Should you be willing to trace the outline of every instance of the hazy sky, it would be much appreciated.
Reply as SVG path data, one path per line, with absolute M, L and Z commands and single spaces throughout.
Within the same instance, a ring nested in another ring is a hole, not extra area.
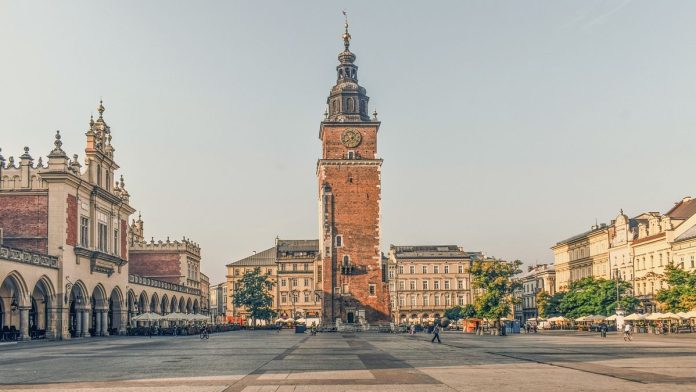
M 381 119 L 378 154 L 383 158 L 382 249 L 387 252 L 389 244 L 457 244 L 492 255 L 531 263 L 553 261 L 550 245 L 616 216 L 621 207 L 631 216 L 644 211 L 665 211 L 683 196 L 696 194 L 696 27 L 696 1 L 454 1 L 450 2 L 362 1 L 248 1 L 242 2 L 106 1 L 0 1 L 0 146 L 5 157 L 20 155 L 26 144 L 35 158 L 50 153 L 56 128 L 62 130 L 65 151 L 83 155 L 88 120 L 103 96 L 119 164 L 134 207 L 142 212 L 147 238 L 190 237 L 203 246 L 203 270 L 214 284 L 224 280 L 225 264 L 272 246 L 276 235 L 289 239 L 318 238 L 315 165 L 321 151 L 318 130 L 342 45 L 342 8 L 348 9 L 360 79 Z

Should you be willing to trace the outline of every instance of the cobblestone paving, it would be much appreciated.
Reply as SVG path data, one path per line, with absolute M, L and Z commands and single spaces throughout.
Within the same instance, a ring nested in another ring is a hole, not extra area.
M 654 391 L 658 388 L 673 391 L 696 391 L 696 337 L 689 335 L 664 337 L 643 335 L 628 343 L 615 334 L 601 340 L 597 335 L 567 334 L 520 335 L 504 337 L 482 337 L 452 333 L 443 334 L 443 344 L 430 344 L 429 335 L 353 334 L 323 334 L 313 337 L 286 332 L 239 331 L 211 335 L 210 341 L 201 341 L 197 336 L 144 338 L 136 337 L 95 338 L 68 342 L 37 342 L 0 346 L 0 391 L 155 391 L 394 391 L 514 391 L 527 390 L 550 391 Z

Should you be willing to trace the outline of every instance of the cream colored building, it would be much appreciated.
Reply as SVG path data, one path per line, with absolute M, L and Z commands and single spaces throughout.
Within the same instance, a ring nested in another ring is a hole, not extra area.
M 400 323 L 424 323 L 436 318 L 444 317 L 445 310 L 456 305 L 464 306 L 473 303 L 471 286 L 470 269 L 472 260 L 485 257 L 481 252 L 466 252 L 456 245 L 438 246 L 399 246 L 391 245 L 388 256 L 388 276 L 391 302 L 392 321 Z
M 317 240 L 288 240 L 276 239 L 276 246 L 234 262 L 227 265 L 227 316 L 232 317 L 233 322 L 239 322 L 250 317 L 248 310 L 242 307 L 235 307 L 233 303 L 234 292 L 239 288 L 239 281 L 244 273 L 255 268 L 260 268 L 262 273 L 268 274 L 273 286 L 270 293 L 273 298 L 272 309 L 276 311 L 281 319 L 292 319 L 304 318 L 309 322 L 319 322 L 321 310 L 321 295 L 318 284 L 321 276 L 319 269 L 320 264 L 318 260 L 319 245 Z
M 556 291 L 566 291 L 572 282 L 591 276 L 608 278 L 610 273 L 609 258 L 609 251 L 608 228 L 605 224 L 595 225 L 588 231 L 559 242 L 551 248 L 554 253 L 554 262 L 556 273 Z
M 659 290 L 667 287 L 664 277 L 664 270 L 668 263 L 680 264 L 682 254 L 689 254 L 682 247 L 682 241 L 677 246 L 681 252 L 678 260 L 673 257 L 673 245 L 677 237 L 685 232 L 689 227 L 679 228 L 696 213 L 696 200 L 687 197 L 676 203 L 668 212 L 663 215 L 653 212 L 641 215 L 646 218 L 637 227 L 637 237 L 632 244 L 632 249 L 635 275 L 634 282 L 634 293 L 641 301 L 644 312 L 651 312 L 657 310 L 657 304 L 655 300 L 655 296 Z

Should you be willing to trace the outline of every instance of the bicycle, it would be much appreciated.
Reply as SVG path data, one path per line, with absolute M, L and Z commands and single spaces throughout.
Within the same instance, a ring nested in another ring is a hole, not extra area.
M 203 330 L 202 332 L 201 330 L 200 338 L 201 340 L 204 339 L 208 340 L 209 338 L 209 334 L 207 330 Z

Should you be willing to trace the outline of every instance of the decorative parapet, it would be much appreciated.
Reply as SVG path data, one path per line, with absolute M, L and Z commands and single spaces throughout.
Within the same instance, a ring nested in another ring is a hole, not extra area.
M 200 289 L 196 289 L 173 283 L 169 282 L 162 281 L 150 278 L 137 275 L 129 274 L 129 283 L 137 284 L 179 292 L 194 295 L 200 296 Z
M 200 256 L 200 246 L 197 244 L 187 239 L 170 241 L 168 237 L 166 241 L 161 240 L 157 241 L 153 239 L 149 242 L 136 242 L 130 245 L 129 250 L 130 251 L 184 251 Z
M 28 251 L 0 246 L 0 257 L 7 260 L 29 264 L 38 266 L 59 269 L 58 258 L 56 257 Z

